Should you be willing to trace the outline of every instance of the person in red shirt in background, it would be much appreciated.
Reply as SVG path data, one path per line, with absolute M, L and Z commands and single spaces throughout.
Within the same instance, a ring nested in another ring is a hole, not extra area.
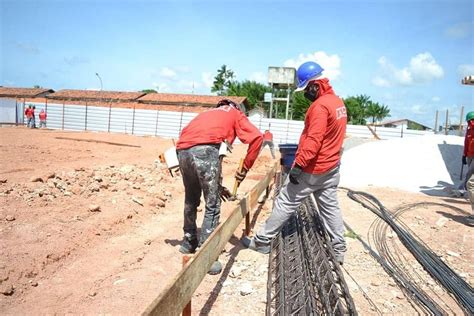
M 32 107 L 30 104 L 25 110 L 25 112 L 24 113 L 27 119 L 27 127 L 29 128 L 31 126 L 32 122 Z
M 245 238 L 241 241 L 247 248 L 263 253 L 270 253 L 270 241 L 276 236 L 287 221 L 297 210 L 303 200 L 313 194 L 321 216 L 327 229 L 338 262 L 342 265 L 346 249 L 346 243 L 344 237 L 344 228 L 342 216 L 337 197 L 337 187 L 339 183 L 339 167 L 343 142 L 345 136 L 347 120 L 346 109 L 343 102 L 334 92 L 328 80 L 321 77 L 323 69 L 320 65 L 314 62 L 305 62 L 297 69 L 298 86 L 296 91 L 304 91 L 304 96 L 312 102 L 306 113 L 304 127 L 300 139 L 293 166 L 275 201 L 272 213 L 256 235 L 252 239 Z
M 36 124 L 35 111 L 36 107 L 33 105 L 30 111 L 31 115 L 31 124 L 30 128 L 36 128 Z
M 39 116 L 40 122 L 39 127 L 40 129 L 43 125 L 46 129 L 46 121 L 47 115 L 44 109 L 41 109 Z
M 474 111 L 468 112 L 466 116 L 467 126 L 464 143 L 464 147 L 462 159 L 462 164 L 469 166 L 466 174 L 464 180 L 459 189 L 463 191 L 463 190 L 467 190 L 467 192 L 471 205 L 472 214 L 467 217 L 468 224 L 474 227 L 474 161 L 473 163 L 474 157 Z
M 220 214 L 220 195 L 222 188 L 220 184 L 221 170 L 221 163 L 219 159 L 219 148 L 221 143 L 226 141 L 231 145 L 237 136 L 245 144 L 249 144 L 242 172 L 237 171 L 235 178 L 240 182 L 244 180 L 248 171 L 253 165 L 258 155 L 262 142 L 262 134 L 248 119 L 235 102 L 224 99 L 218 102 L 216 108 L 201 113 L 192 120 L 182 131 L 176 146 L 179 164 L 185 190 L 184 221 L 184 238 L 179 251 L 186 254 L 195 252 L 197 247 L 201 246 L 218 225 Z M 199 240 L 198 238 L 196 222 L 197 208 L 200 203 L 201 192 L 203 193 L 205 202 L 205 211 Z M 209 274 L 219 274 L 223 267 L 219 261 L 214 261 Z
M 275 159 L 274 147 L 273 140 L 273 135 L 269 130 L 265 130 L 263 136 L 263 141 L 262 146 L 260 150 L 260 154 L 263 151 L 264 147 L 268 145 L 270 149 L 271 153 L 273 159 Z

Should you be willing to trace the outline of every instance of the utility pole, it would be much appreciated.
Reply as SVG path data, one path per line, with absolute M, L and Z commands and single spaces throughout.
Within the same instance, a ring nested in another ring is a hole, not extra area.
M 435 135 L 438 131 L 438 115 L 439 113 L 437 109 L 436 111 L 435 120 L 434 131 Z
M 459 127 L 458 131 L 459 131 L 458 135 L 461 136 L 463 135 L 463 128 L 461 127 L 463 127 L 462 123 L 463 125 L 464 106 L 461 106 L 460 119 Z
M 101 78 L 97 72 L 95 73 L 98 78 L 100 82 L 100 91 L 104 90 L 103 89 L 102 79 Z
M 445 125 L 445 135 L 448 135 L 448 121 L 449 111 L 447 108 L 446 112 Z

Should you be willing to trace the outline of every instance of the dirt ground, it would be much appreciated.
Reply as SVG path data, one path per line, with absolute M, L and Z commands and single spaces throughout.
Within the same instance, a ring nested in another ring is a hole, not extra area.
M 27 129 L 23 127 L 2 127 L 0 131 L 0 311 L 1 315 L 38 314 L 141 314 L 180 269 L 182 258 L 178 251 L 182 236 L 183 185 L 179 174 L 172 177 L 157 160 L 159 154 L 172 145 L 172 140 L 116 134 Z M 417 202 L 435 202 L 447 205 L 418 207 L 403 214 L 402 219 L 429 246 L 473 286 L 474 281 L 473 228 L 467 226 L 464 217 L 471 208 L 466 200 L 404 192 L 386 188 L 368 187 L 363 190 L 374 195 L 389 209 Z M 194 315 L 263 315 L 265 310 L 268 256 L 242 249 L 239 242 L 243 227 L 239 227 L 220 257 L 225 269 L 220 275 L 206 277 L 193 297 L 192 308 Z M 349 236 L 347 257 L 344 265 L 346 280 L 359 313 L 416 313 L 407 298 L 358 240 Z M 376 216 L 348 198 L 345 190 L 339 189 L 339 197 L 345 220 L 363 240 L 369 241 L 369 229 Z M 421 276 L 419 283 L 452 308 L 453 313 L 461 312 L 442 288 L 421 272 L 414 259 L 407 254 L 408 265 Z M 273 162 L 266 148 L 238 191 L 244 193 L 262 178 Z M 224 185 L 233 187 L 233 175 L 247 147 L 240 144 L 224 162 Z M 256 230 L 269 214 L 272 202 L 270 198 L 256 213 L 253 219 Z M 225 202 L 222 208 L 221 222 L 233 207 L 235 202 Z M 389 238 L 396 243 L 397 237 L 388 230 Z

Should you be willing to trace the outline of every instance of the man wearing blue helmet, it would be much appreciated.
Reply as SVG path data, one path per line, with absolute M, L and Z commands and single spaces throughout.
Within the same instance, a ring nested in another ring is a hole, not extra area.
M 319 213 L 324 223 L 330 237 L 337 261 L 342 265 L 346 249 L 346 243 L 344 237 L 344 228 L 342 216 L 337 197 L 337 187 L 339 183 L 339 167 L 342 147 L 346 129 L 347 120 L 346 109 L 342 100 L 336 96 L 330 84 L 328 79 L 322 77 L 323 68 L 315 62 L 305 62 L 297 70 L 298 85 L 296 91 L 304 91 L 304 96 L 312 102 L 305 116 L 305 124 L 300 139 L 293 166 L 275 201 L 272 213 L 253 239 L 246 238 L 241 241 L 247 248 L 263 253 L 269 253 L 271 240 L 276 236 L 287 221 L 297 210 L 303 200 L 312 194 L 318 207 Z

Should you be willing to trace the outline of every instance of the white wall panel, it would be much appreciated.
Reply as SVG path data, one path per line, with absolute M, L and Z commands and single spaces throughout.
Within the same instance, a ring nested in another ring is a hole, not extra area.
M 111 108 L 110 132 L 132 134 L 133 126 L 133 109 L 115 108 Z
M 87 130 L 94 131 L 103 131 L 107 132 L 109 127 L 109 108 L 103 107 L 88 106 L 87 113 Z
M 85 116 L 86 110 L 85 112 L 86 107 L 81 105 L 66 105 L 64 108 L 64 129 L 69 130 L 80 131 L 85 130 Z

